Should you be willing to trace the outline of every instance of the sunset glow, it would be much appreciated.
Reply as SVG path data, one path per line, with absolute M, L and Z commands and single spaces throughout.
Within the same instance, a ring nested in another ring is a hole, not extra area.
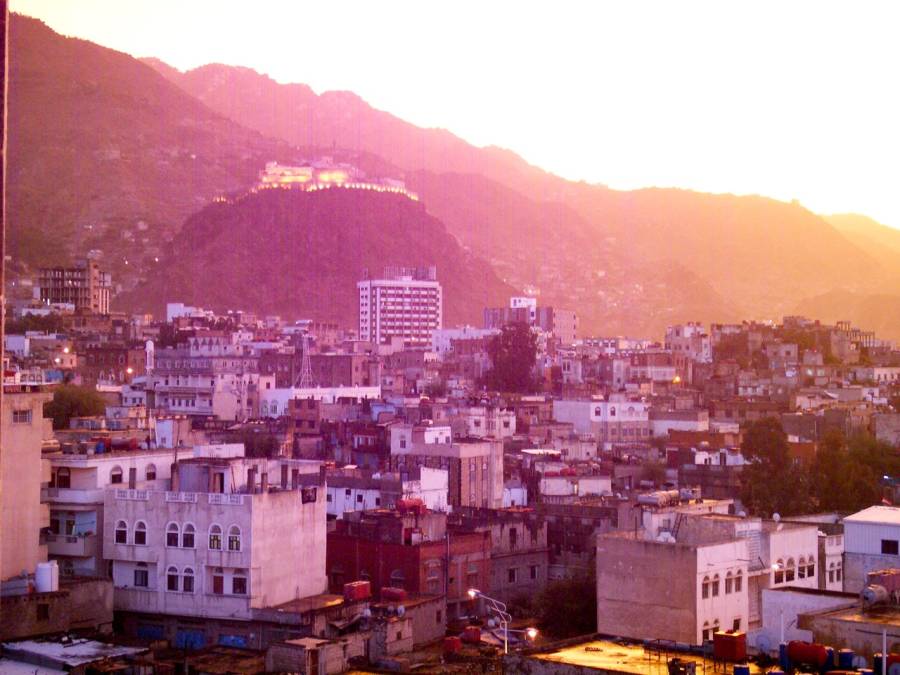
M 61 3 L 54 0 L 16 0 L 12 9 L 40 18 L 56 30 L 141 56 L 155 56 L 183 70 L 214 62 L 249 66 L 282 82 L 306 82 L 316 91 L 351 90 L 373 105 L 419 125 L 443 127 L 476 144 L 509 147 L 533 163 L 568 178 L 605 183 L 613 187 L 676 186 L 715 192 L 759 193 L 787 200 L 796 198 L 817 212 L 859 211 L 900 228 L 900 202 L 895 198 L 893 164 L 900 151 L 900 103 L 896 86 L 900 49 L 894 35 L 898 9 L 891 3 L 758 2 L 745 4 L 708 2 L 536 3 L 266 3 L 247 13 L 245 4 L 201 2 L 122 3 L 106 0 Z

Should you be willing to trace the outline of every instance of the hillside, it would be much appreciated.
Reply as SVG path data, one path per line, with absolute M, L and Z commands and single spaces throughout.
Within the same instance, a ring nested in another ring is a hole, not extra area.
M 588 302 L 582 308 L 589 331 L 633 331 L 649 324 L 643 312 L 673 314 L 680 319 L 720 320 L 723 305 L 739 316 L 774 319 L 791 310 L 800 298 L 837 291 L 866 292 L 886 286 L 900 290 L 887 261 L 872 254 L 801 205 L 754 196 L 716 195 L 673 189 L 622 191 L 565 181 L 532 166 L 513 153 L 495 148 L 475 148 L 444 130 L 419 128 L 372 107 L 348 91 L 317 94 L 304 84 L 280 84 L 249 69 L 213 64 L 184 73 L 155 62 L 161 73 L 218 112 L 246 126 L 303 146 L 340 147 L 376 154 L 399 167 L 427 204 L 462 242 L 491 260 L 506 279 L 540 288 L 543 299 Z M 656 288 L 655 270 L 665 278 L 666 293 L 649 294 L 646 288 Z M 696 295 L 697 285 L 706 286 L 709 292 Z M 618 304 L 608 304 L 611 293 Z
M 174 235 L 186 217 L 221 192 L 245 188 L 267 160 L 291 157 L 289 145 L 243 128 L 211 110 L 132 57 L 85 41 L 62 37 L 37 20 L 13 14 L 10 23 L 8 246 L 15 272 L 46 263 L 70 262 L 74 255 L 98 248 L 104 252 L 103 264 L 113 271 L 116 282 L 134 280 L 150 267 L 164 241 Z
M 822 217 L 846 237 L 852 240 L 864 251 L 878 261 L 886 269 L 891 271 L 895 280 L 900 280 L 900 230 L 882 224 L 864 215 L 850 213 L 826 215 Z M 896 282 L 893 287 L 900 286 L 900 281 Z
M 795 313 L 816 317 L 827 322 L 834 322 L 840 320 L 848 320 L 860 328 L 874 331 L 879 338 L 892 340 L 896 343 L 900 342 L 900 294 L 874 293 L 865 294 L 836 291 L 831 293 L 809 298 L 802 301 L 795 307 Z M 835 311 L 835 307 L 841 308 Z
M 385 265 L 436 266 L 445 297 L 444 314 L 446 324 L 481 322 L 481 307 L 502 302 L 516 290 L 500 281 L 487 263 L 463 251 L 441 222 L 427 213 L 421 204 L 396 195 L 339 189 L 311 192 L 268 190 L 229 202 L 211 204 L 189 218 L 160 261 L 161 272 L 119 300 L 128 308 L 161 312 L 166 299 L 176 298 L 220 310 L 247 306 L 260 313 L 277 313 L 287 317 L 333 318 L 348 326 L 356 325 L 358 308 L 356 285 L 364 269 L 379 270 Z

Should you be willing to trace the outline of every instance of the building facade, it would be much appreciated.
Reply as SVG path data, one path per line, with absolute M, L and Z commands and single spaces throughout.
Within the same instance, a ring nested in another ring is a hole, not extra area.
M 98 263 L 92 260 L 77 261 L 74 267 L 68 268 L 64 267 L 42 268 L 39 273 L 39 287 L 40 299 L 43 304 L 72 304 L 76 311 L 80 310 L 95 314 L 109 314 L 110 295 L 112 283 L 110 274 L 101 270 Z
M 443 307 L 442 288 L 436 277 L 436 267 L 424 268 L 386 268 L 380 279 L 367 278 L 358 282 L 359 306 L 359 338 L 377 344 L 390 343 L 393 338 L 399 338 L 410 347 L 427 348 L 431 345 L 434 331 L 442 328 Z

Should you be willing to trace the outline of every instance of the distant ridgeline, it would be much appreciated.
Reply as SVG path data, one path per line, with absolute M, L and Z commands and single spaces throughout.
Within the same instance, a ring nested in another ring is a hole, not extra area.
M 335 163 L 331 157 L 323 157 L 318 160 L 304 163 L 298 166 L 287 166 L 272 162 L 267 163 L 265 169 L 260 172 L 259 181 L 251 192 L 266 189 L 280 188 L 285 189 L 298 189 L 306 191 L 335 188 L 378 191 L 401 194 L 414 201 L 418 201 L 418 195 L 406 189 L 405 182 L 390 178 L 369 178 L 357 167 L 344 163 Z

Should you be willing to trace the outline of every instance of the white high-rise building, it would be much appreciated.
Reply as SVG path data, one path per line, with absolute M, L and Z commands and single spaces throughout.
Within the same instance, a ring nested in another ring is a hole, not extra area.
M 436 277 L 436 267 L 423 268 L 386 267 L 381 278 L 370 278 L 367 271 L 364 280 L 357 283 L 359 294 L 359 327 L 360 339 L 379 344 L 389 343 L 392 338 L 399 337 L 410 347 L 430 347 L 434 331 L 442 328 L 442 288 Z

